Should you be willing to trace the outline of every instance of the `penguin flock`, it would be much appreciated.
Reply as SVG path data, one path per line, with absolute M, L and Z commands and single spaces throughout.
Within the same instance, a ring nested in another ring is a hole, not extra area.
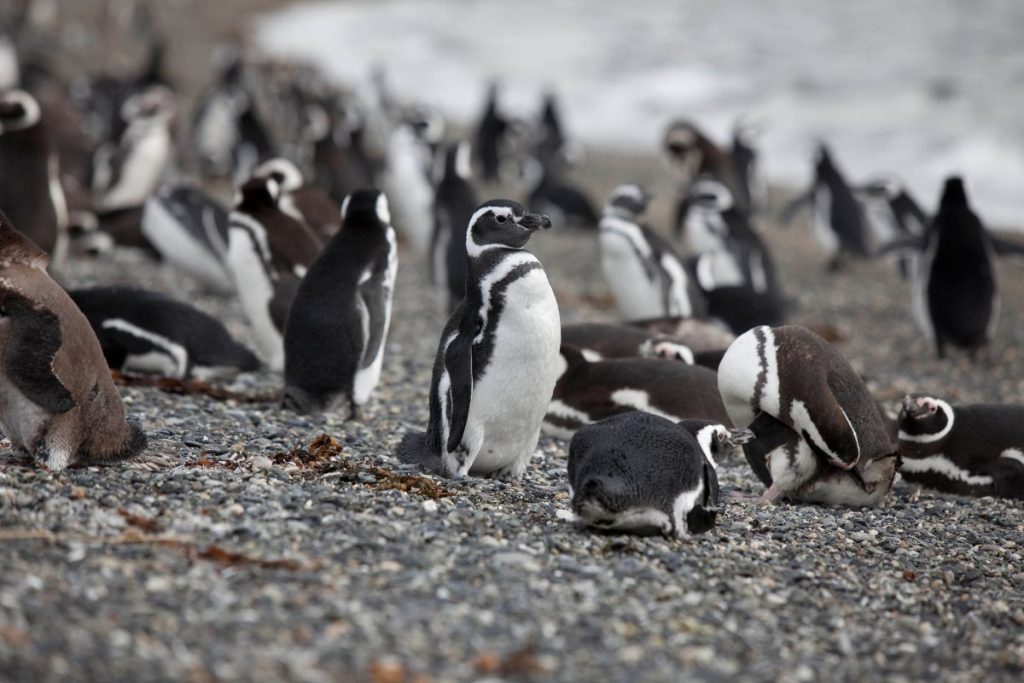
M 429 420 L 395 435 L 397 459 L 440 476 L 521 479 L 543 434 L 567 443 L 567 480 L 573 512 L 582 525 L 600 530 L 678 536 L 710 531 L 726 504 L 716 471 L 744 459 L 765 489 L 759 501 L 861 506 L 882 505 L 899 473 L 909 482 L 955 494 L 1024 498 L 1024 405 L 955 405 L 936 395 L 909 395 L 891 416 L 839 350 L 812 330 L 787 323 L 794 309 L 760 225 L 768 212 L 767 187 L 758 169 L 755 125 L 741 119 L 728 146 L 717 144 L 690 119 L 669 123 L 661 143 L 677 205 L 670 225 L 649 223 L 650 190 L 622 177 L 600 210 L 574 176 L 581 163 L 580 147 L 569 135 L 554 93 L 545 93 L 535 121 L 505 115 L 498 82 L 489 85 L 477 127 L 457 136 L 437 110 L 396 98 L 380 74 L 366 93 L 340 89 L 311 66 L 254 59 L 234 46 L 220 52 L 184 137 L 179 130 L 185 102 L 165 72 L 163 43 L 155 38 L 143 66 L 127 76 L 97 75 L 64 80 L 30 53 L 0 97 L 0 425 L 14 449 L 53 471 L 134 458 L 146 450 L 146 435 L 128 417 L 109 372 L 218 380 L 261 369 L 280 377 L 282 410 L 363 419 L 384 371 L 400 259 L 425 264 L 448 322 L 440 332 L 426 400 Z M 978 357 L 994 338 L 1001 309 L 994 257 L 1024 254 L 1024 246 L 989 232 L 971 207 L 963 179 L 951 175 L 930 217 L 897 180 L 886 176 L 857 187 L 846 180 L 831 150 L 820 143 L 810 188 L 783 209 L 785 223 L 806 206 L 829 271 L 841 271 L 856 259 L 893 257 L 908 282 L 918 325 L 941 359 L 954 347 Z M 236 341 L 221 322 L 184 300 L 132 286 L 65 289 L 65 265 L 130 247 L 217 296 L 234 299 L 248 323 L 254 350 Z M 527 247 L 551 228 L 593 243 L 617 314 L 615 321 L 566 325 L 543 263 Z

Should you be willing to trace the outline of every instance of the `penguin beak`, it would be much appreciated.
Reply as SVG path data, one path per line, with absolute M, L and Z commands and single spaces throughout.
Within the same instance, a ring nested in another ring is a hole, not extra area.
M 550 219 L 547 215 L 532 213 L 526 213 L 519 222 L 520 226 L 531 231 L 535 231 L 540 228 L 547 229 L 551 228 L 552 224 Z
M 730 429 L 727 441 L 730 446 L 734 448 L 737 448 L 754 440 L 756 436 L 752 430 L 746 429 Z

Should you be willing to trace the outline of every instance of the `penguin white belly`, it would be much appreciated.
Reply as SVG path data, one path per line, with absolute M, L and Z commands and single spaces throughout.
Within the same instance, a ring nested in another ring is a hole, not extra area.
M 701 288 L 707 292 L 723 287 L 737 287 L 746 284 L 739 262 L 733 254 L 726 250 L 722 249 L 704 253 L 697 262 L 696 271 L 697 279 Z
M 220 260 L 195 240 L 167 210 L 165 206 L 159 199 L 152 197 L 145 202 L 141 227 L 141 231 L 146 238 L 168 262 L 176 268 L 200 281 L 206 286 L 218 293 L 225 294 L 232 292 L 234 288 L 229 275 Z M 204 214 L 204 223 L 208 222 Z M 208 220 L 213 221 L 212 214 Z
M 171 141 L 168 131 L 162 126 L 143 135 L 132 148 L 118 178 L 118 183 L 100 199 L 99 208 L 106 211 L 138 207 L 142 205 L 147 197 L 155 190 L 171 158 Z
M 923 255 L 915 261 L 913 274 L 913 286 L 912 301 L 914 317 L 919 328 L 929 341 L 933 341 L 935 337 L 935 331 L 931 316 L 928 299 L 928 293 L 932 264 L 937 246 L 937 240 L 929 244 Z
M 728 231 L 719 214 L 715 212 L 706 211 L 695 207 L 690 212 L 685 221 L 686 244 L 689 251 L 693 254 L 702 254 L 723 249 L 724 243 L 722 238 Z
M 433 187 L 426 173 L 428 154 L 410 131 L 400 129 L 393 133 L 388 145 L 387 170 L 380 181 L 390 201 L 394 216 L 393 225 L 406 237 L 417 252 L 427 253 L 431 237 L 434 194 Z
M 621 317 L 625 320 L 636 320 L 663 317 L 665 313 L 662 304 L 662 296 L 658 283 L 649 279 L 646 269 L 626 238 L 614 233 L 602 232 L 600 236 L 601 250 L 601 262 L 606 281 L 614 296 Z
M 832 256 L 839 251 L 839 241 L 832 227 L 831 217 L 832 199 L 830 191 L 825 187 L 819 186 L 814 190 L 813 205 L 813 224 L 815 236 L 827 255 Z
M 397 254 L 397 244 L 393 230 L 389 228 L 387 234 L 390 248 L 389 261 L 382 285 L 385 289 L 384 321 L 375 323 L 383 325 L 380 344 L 374 357 L 368 365 L 358 370 L 354 381 L 353 400 L 358 406 L 366 403 L 379 382 L 390 323 L 392 307 L 392 300 L 398 265 Z M 364 329 L 369 333 L 369 324 L 375 324 L 374 321 L 364 320 Z M 366 306 L 360 301 L 362 308 L 366 311 Z
M 273 323 L 269 305 L 274 295 L 273 283 L 268 276 L 257 248 L 247 230 L 232 227 L 229 231 L 227 262 L 231 272 L 242 307 L 253 328 L 257 349 L 263 359 L 273 371 L 283 370 L 284 362 L 283 336 Z
M 5 379 L 0 384 L 0 428 L 15 448 L 34 453 L 41 443 L 53 416 L 27 398 L 15 385 Z
M 505 305 L 494 333 L 494 350 L 483 375 L 474 385 L 463 443 L 480 445 L 469 471 L 475 474 L 493 473 L 502 470 L 514 479 L 522 475 L 536 448 L 541 425 L 551 398 L 561 364 L 559 353 L 561 330 L 558 306 L 546 275 L 537 268 L 510 285 L 505 294 Z
M 226 94 L 219 94 L 210 99 L 197 127 L 196 136 L 197 150 L 209 163 L 213 172 L 217 174 L 227 174 L 231 168 L 231 151 L 237 141 L 237 129 L 235 123 L 236 112 L 230 96 Z
M 800 438 L 794 447 L 782 446 L 772 451 L 766 455 L 767 466 L 772 478 L 773 484 L 786 493 L 793 493 L 809 480 L 817 471 L 818 463 L 811 449 L 804 439 Z

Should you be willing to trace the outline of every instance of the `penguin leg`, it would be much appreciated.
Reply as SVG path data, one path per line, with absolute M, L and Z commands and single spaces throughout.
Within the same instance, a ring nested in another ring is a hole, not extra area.
M 350 399 L 350 410 L 347 419 L 348 421 L 363 422 L 363 415 L 361 406 L 354 401 L 354 399 Z

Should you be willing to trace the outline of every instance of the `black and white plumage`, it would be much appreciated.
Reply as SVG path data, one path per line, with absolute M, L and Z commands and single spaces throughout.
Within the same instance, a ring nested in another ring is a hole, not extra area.
M 738 188 L 741 205 L 747 207 L 748 214 L 755 214 L 766 206 L 768 201 L 768 186 L 759 168 L 756 138 L 759 130 L 750 122 L 741 120 L 734 126 L 732 144 L 730 153 Z
M 315 413 L 333 409 L 340 400 L 347 400 L 351 418 L 358 418 L 360 409 L 369 399 L 379 380 L 391 315 L 392 299 L 398 263 L 396 235 L 390 224 L 390 214 L 386 197 L 378 190 L 364 189 L 355 192 L 345 200 L 341 211 L 342 229 L 328 242 L 299 285 L 288 315 L 284 338 L 285 358 L 285 406 L 302 412 Z
M 924 236 L 930 220 L 902 182 L 892 177 L 880 177 L 870 181 L 857 190 L 857 195 L 863 206 L 874 235 L 873 242 L 877 245 L 884 245 L 895 240 Z M 898 261 L 899 272 L 904 279 L 913 278 L 919 253 L 903 251 L 899 256 Z
M 580 351 L 563 343 L 561 350 L 562 367 L 544 419 L 544 433 L 568 440 L 580 427 L 616 414 L 637 410 L 651 413 L 676 421 L 683 419 L 708 419 L 732 425 L 719 394 L 715 372 L 707 368 L 664 359 L 634 358 L 588 361 Z
M 466 238 L 469 267 L 466 296 L 446 324 L 439 344 L 430 391 L 430 420 L 426 432 L 408 431 L 397 449 L 399 458 L 454 477 L 470 474 L 510 478 L 521 477 L 537 446 L 541 425 L 559 370 L 560 321 L 557 303 L 541 264 L 525 247 L 535 230 L 551 227 L 547 216 L 527 213 L 521 205 L 507 200 L 494 200 L 484 203 L 472 216 Z
M 0 199 L 4 210 L 14 225 L 41 248 L 51 254 L 51 266 L 58 270 L 63 266 L 68 250 L 68 209 L 61 183 L 57 153 L 53 147 L 45 118 L 38 102 L 31 94 L 21 90 L 11 90 L 0 95 Z
M 530 209 L 550 214 L 553 224 L 560 226 L 569 226 L 593 229 L 598 225 L 599 217 L 590 200 L 582 189 L 574 185 L 565 177 L 565 173 L 556 162 L 532 157 L 526 157 L 522 159 L 524 182 L 529 188 L 528 201 Z
M 232 293 L 235 287 L 226 264 L 228 244 L 228 211 L 220 203 L 197 188 L 186 184 L 165 186 L 145 202 L 140 229 L 146 240 L 160 255 L 162 259 L 178 270 L 191 276 L 213 291 L 222 294 Z
M 747 439 L 749 435 L 709 421 L 689 420 L 678 423 L 649 413 L 632 412 L 611 417 L 581 428 L 572 439 L 569 446 L 568 475 L 572 510 L 583 524 L 602 530 L 673 536 L 702 533 L 713 529 L 719 509 L 719 487 L 715 470 L 718 462 Z
M 662 144 L 664 153 L 680 196 L 674 223 L 678 231 L 685 218 L 692 185 L 699 176 L 715 178 L 727 187 L 733 196 L 737 198 L 737 208 L 744 214 L 750 213 L 750 207 L 745 201 L 746 193 L 737 174 L 735 162 L 731 155 L 713 142 L 692 121 L 678 120 L 671 123 L 666 130 Z
M 433 226 L 433 205 L 435 190 L 431 179 L 434 155 L 433 146 L 439 142 L 437 129 L 443 130 L 443 122 L 438 115 L 421 121 L 401 121 L 389 135 L 386 151 L 386 167 L 380 177 L 381 187 L 392 200 L 395 229 L 420 254 L 428 254 Z
M 725 355 L 718 369 L 718 386 L 726 408 L 736 427 L 749 427 L 758 438 L 745 446 L 745 454 L 756 475 L 769 487 L 763 498 L 773 502 L 784 496 L 797 501 L 867 506 L 880 504 L 891 487 L 897 463 L 896 450 L 881 412 L 862 380 L 838 351 L 811 331 L 800 326 L 767 327 L 757 327 L 738 337 Z
M 493 83 L 489 86 L 483 114 L 477 127 L 473 148 L 474 154 L 480 165 L 482 179 L 486 182 L 498 182 L 501 167 L 503 147 L 505 135 L 508 128 L 508 122 L 499 110 L 497 99 L 498 95 L 498 85 Z
M 277 181 L 271 178 L 253 178 L 240 188 L 240 196 L 229 217 L 227 265 L 244 311 L 253 328 L 258 352 L 270 368 L 278 371 L 284 368 L 283 332 L 288 309 L 302 278 L 321 250 L 322 244 L 317 236 L 303 223 L 281 210 L 278 204 L 281 192 Z
M 615 298 L 621 317 L 626 320 L 634 320 L 674 316 L 687 317 L 701 316 L 704 312 L 704 301 L 682 261 L 668 241 L 638 221 L 646 209 L 648 198 L 643 189 L 636 185 L 621 185 L 613 191 L 600 222 L 599 240 L 602 270 Z
M 340 230 L 340 223 L 338 207 L 327 191 L 318 186 L 307 183 L 298 167 L 288 159 L 277 157 L 264 162 L 253 169 L 253 177 L 270 177 L 278 182 L 281 192 L 278 204 L 281 210 L 302 222 L 325 242 Z
M 694 364 L 716 369 L 725 349 L 695 352 L 681 339 L 668 334 L 648 333 L 638 328 L 622 325 L 599 323 L 563 324 L 562 331 L 562 344 L 578 349 L 586 360 L 593 362 L 606 359 L 627 358 L 658 358 L 681 361 L 690 365 Z
M 478 204 L 476 193 L 471 182 L 470 146 L 464 142 L 449 146 L 443 157 L 443 168 L 434 199 L 434 227 L 431 242 L 431 271 L 434 282 L 448 292 L 448 311 L 452 312 L 464 296 L 467 271 L 467 259 L 465 231 Z
M 730 346 L 736 337 L 721 321 L 673 316 L 675 317 L 661 317 L 632 321 L 626 324 L 651 334 L 671 336 L 686 345 L 697 354 L 722 352 Z
M 927 396 L 906 396 L 898 418 L 898 443 L 902 462 L 900 471 L 904 480 L 941 491 L 968 495 L 1010 498 L 1024 498 L 1024 407 L 1016 405 L 976 404 L 954 406 L 939 398 Z
M 239 372 L 257 370 L 260 366 L 259 359 L 247 348 L 235 341 L 219 321 L 188 304 L 154 291 L 127 287 L 100 287 L 69 292 L 71 298 L 88 319 L 100 343 L 109 367 L 128 373 L 153 374 L 178 379 L 190 377 L 205 378 L 230 376 Z

